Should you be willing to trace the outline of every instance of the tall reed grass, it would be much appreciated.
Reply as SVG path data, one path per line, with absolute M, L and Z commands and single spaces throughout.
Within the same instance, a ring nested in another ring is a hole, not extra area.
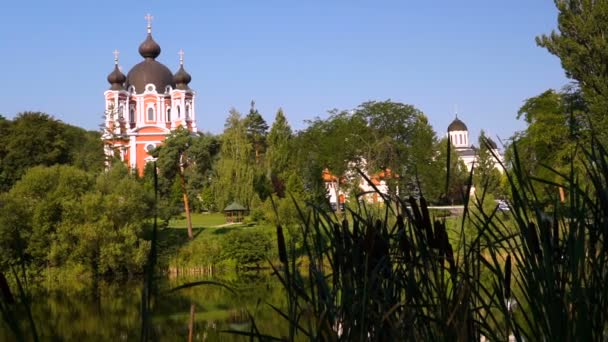
M 281 263 L 274 271 L 287 291 L 288 309 L 272 308 L 290 325 L 289 336 L 272 336 L 282 340 L 340 341 L 479 341 L 483 338 L 498 341 L 514 338 L 519 341 L 602 341 L 608 338 L 608 152 L 597 142 L 589 150 L 580 149 L 576 157 L 583 163 L 585 172 L 578 175 L 573 165 L 569 175 L 557 173 L 561 182 L 551 182 L 526 174 L 520 164 L 515 145 L 515 157 L 507 172 L 512 197 L 508 216 L 498 215 L 498 206 L 488 210 L 484 204 L 485 194 L 481 193 L 469 199 L 470 188 L 464 191 L 465 207 L 461 222 L 461 235 L 456 244 L 449 243 L 445 220 L 431 217 L 425 197 L 404 199 L 382 194 L 386 205 L 382 215 L 368 211 L 365 204 L 350 210 L 350 220 L 343 220 L 313 204 L 306 208 L 299 208 L 305 255 L 297 256 L 284 239 L 281 225 L 277 226 L 278 247 Z M 545 192 L 554 200 L 548 205 L 540 200 L 540 192 Z M 296 258 L 305 258 L 307 269 L 303 270 L 296 263 Z M 465 226 L 474 226 L 471 236 L 466 236 Z M 567 193 L 565 202 L 560 202 L 560 191 Z M 250 338 L 269 339 L 250 332 Z

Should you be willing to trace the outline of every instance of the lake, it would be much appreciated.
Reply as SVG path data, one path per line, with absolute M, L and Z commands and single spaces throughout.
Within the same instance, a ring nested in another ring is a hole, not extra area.
M 254 316 L 256 325 L 261 332 L 279 336 L 287 336 L 287 324 L 267 303 L 284 308 L 286 301 L 282 286 L 276 278 L 268 275 L 250 274 L 211 279 L 207 278 L 164 278 L 157 282 L 158 293 L 153 302 L 151 334 L 154 340 L 165 341 L 188 341 L 190 333 L 193 341 L 246 341 L 245 337 L 222 332 L 228 330 L 248 331 L 252 327 L 247 312 Z M 103 281 L 93 285 L 69 284 L 62 286 L 40 286 L 34 290 L 31 307 L 37 331 L 42 341 L 137 341 L 141 333 L 140 308 L 143 280 L 114 282 Z M 202 285 L 167 293 L 167 290 L 185 283 L 200 280 L 220 281 L 233 289 L 236 293 L 220 286 Z M 0 326 L 0 341 L 14 341 L 14 336 L 4 322 Z M 27 328 L 26 312 L 19 312 L 20 319 Z

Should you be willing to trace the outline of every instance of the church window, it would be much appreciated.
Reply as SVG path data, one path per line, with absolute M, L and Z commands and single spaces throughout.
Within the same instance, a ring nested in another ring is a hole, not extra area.
M 147 120 L 150 121 L 154 121 L 154 110 L 151 106 L 149 109 L 148 107 L 147 116 Z
M 185 117 L 187 121 L 190 117 L 190 105 L 186 105 L 185 116 Z
M 129 116 L 129 120 L 130 122 L 134 122 L 135 114 L 134 108 L 131 108 L 130 111 Z
M 169 122 L 171 121 L 171 108 L 167 108 L 167 110 L 166 121 Z
M 181 110 L 180 106 L 177 106 L 177 117 L 180 118 L 181 118 Z
M 122 105 L 120 107 L 119 105 L 118 114 L 119 119 L 123 119 L 124 115 L 124 113 L 123 115 L 124 109 Z

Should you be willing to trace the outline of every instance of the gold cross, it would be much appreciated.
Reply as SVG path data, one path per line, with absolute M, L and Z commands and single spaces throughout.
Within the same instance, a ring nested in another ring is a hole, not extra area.
M 185 54 L 183 50 L 184 49 L 180 49 L 178 53 L 178 54 L 180 57 L 180 65 L 183 65 L 184 58 L 184 54 Z
M 114 54 L 114 58 L 115 64 L 118 64 L 119 52 L 116 48 L 113 53 Z
M 147 20 L 147 25 L 148 33 L 152 32 L 151 31 L 151 23 L 154 17 L 152 16 L 148 13 L 144 18 Z

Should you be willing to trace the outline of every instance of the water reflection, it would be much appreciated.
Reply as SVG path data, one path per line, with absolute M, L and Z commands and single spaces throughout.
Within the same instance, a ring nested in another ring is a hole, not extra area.
M 280 283 L 273 276 L 259 275 L 235 276 L 211 279 L 226 284 L 236 292 L 234 293 L 220 286 L 204 285 L 183 289 L 166 295 L 166 290 L 201 278 L 176 278 L 159 280 L 156 287 L 157 293 L 165 293 L 154 298 L 151 325 L 151 335 L 155 341 L 239 341 L 248 340 L 241 336 L 223 333 L 224 330 L 250 331 L 251 327 L 249 312 L 255 319 L 256 325 L 260 331 L 275 335 L 286 335 L 287 328 L 283 321 L 266 303 L 282 307 L 286 306 L 285 297 Z M 59 284 L 51 288 L 41 288 L 33 290 L 32 311 L 38 332 L 42 341 L 133 341 L 139 339 L 141 326 L 140 319 L 140 302 L 142 287 L 142 280 L 124 282 L 100 282 L 96 285 L 83 287 L 79 284 Z M 9 329 L 2 323 L 0 327 L 0 341 L 8 341 L 15 340 Z M 27 328 L 24 312 L 22 318 L 24 330 Z

